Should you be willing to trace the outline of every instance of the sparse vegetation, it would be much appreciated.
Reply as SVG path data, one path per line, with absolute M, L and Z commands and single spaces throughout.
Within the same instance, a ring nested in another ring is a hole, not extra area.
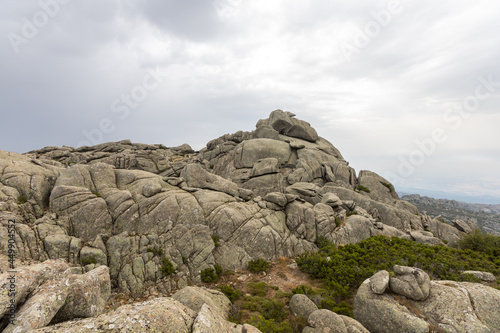
M 165 257 L 163 257 L 162 260 L 162 265 L 160 268 L 160 272 L 161 272 L 166 276 L 168 276 L 174 273 L 175 270 L 174 269 L 173 265 L 169 259 Z
M 212 235 L 212 239 L 216 248 L 217 247 L 220 245 L 219 242 L 219 237 L 218 235 L 214 235 L 213 237 Z
M 92 192 L 96 197 L 100 198 L 101 197 L 100 193 L 96 192 Z
M 253 260 L 248 263 L 248 267 L 249 271 L 253 273 L 266 272 L 268 271 L 269 263 L 263 259 L 256 259 L 258 260 Z
M 247 285 L 249 293 L 254 296 L 258 296 L 262 297 L 266 296 L 267 292 L 267 284 L 264 282 L 249 282 Z
M 86 266 L 92 264 L 96 264 L 97 262 L 96 258 L 92 256 L 91 256 L 89 257 L 88 257 L 81 259 L 81 262 L 82 266 Z
M 240 290 L 234 289 L 234 287 L 230 285 L 221 285 L 220 287 L 219 285 L 219 290 L 225 294 L 232 303 L 233 303 L 242 297 L 242 293 Z
M 462 237 L 462 239 L 457 242 L 456 246 L 461 249 L 466 250 L 470 250 L 485 253 L 493 257 L 500 257 L 500 236 L 497 236 L 485 233 L 478 229 L 475 229 L 473 232 Z
M 146 251 L 152 253 L 153 253 L 154 256 L 162 256 L 163 254 L 163 249 L 155 247 L 154 248 L 148 247 Z
M 490 272 L 500 277 L 500 257 L 494 254 L 495 245 L 488 246 L 480 252 L 469 249 L 456 249 L 441 245 L 435 246 L 425 245 L 399 238 L 387 238 L 383 236 L 375 236 L 357 244 L 349 244 L 338 248 L 332 243 L 322 247 L 319 252 L 306 254 L 299 257 L 297 262 L 301 270 L 323 281 L 326 290 L 321 292 L 320 306 L 347 314 L 352 313 L 352 298 L 362 282 L 378 271 L 384 269 L 391 272 L 394 264 L 421 268 L 432 277 L 444 280 L 470 281 L 470 277 L 460 274 L 464 270 L 477 270 Z M 463 242 L 467 244 L 477 244 L 477 239 Z
M 357 188 L 358 191 L 363 191 L 367 193 L 370 193 L 370 189 L 365 186 L 361 185 L 358 185 Z
M 217 282 L 222 274 L 223 270 L 221 266 L 215 264 L 214 268 L 207 268 L 201 271 L 201 280 L 206 283 Z
M 23 204 L 27 202 L 27 198 L 23 195 L 20 195 L 18 198 L 17 203 L 19 204 Z
M 391 183 L 381 182 L 381 184 L 387 188 L 388 188 L 391 193 L 395 193 L 395 189 L 394 187 Z

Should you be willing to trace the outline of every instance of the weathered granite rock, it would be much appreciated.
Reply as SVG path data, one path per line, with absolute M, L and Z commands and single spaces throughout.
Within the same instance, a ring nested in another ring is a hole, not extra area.
M 376 294 L 383 294 L 388 287 L 390 278 L 389 272 L 385 270 L 381 270 L 375 274 L 371 277 L 370 278 L 370 286 L 372 291 Z
M 347 329 L 343 319 L 335 313 L 329 310 L 321 309 L 322 310 L 317 310 L 311 313 L 308 318 L 308 325 L 314 329 L 303 330 L 310 333 L 314 332 L 318 333 L 322 332 L 339 333 L 347 333 Z
M 306 295 L 300 294 L 296 294 L 292 296 L 292 297 L 289 304 L 290 308 L 290 309 L 295 316 L 309 317 L 310 314 L 315 311 L 319 309 L 318 308 Z
M 492 274 L 488 272 L 478 271 L 466 270 L 468 271 L 463 271 L 462 274 L 470 274 L 474 276 L 476 278 L 482 281 L 487 284 L 493 284 L 497 282 L 496 277 Z
M 430 279 L 427 273 L 418 268 L 394 265 L 393 269 L 396 276 L 390 278 L 390 287 L 393 292 L 407 297 L 411 299 L 419 301 L 424 300 L 429 296 L 430 290 Z
M 431 281 L 429 296 L 424 300 L 415 300 L 397 295 L 382 294 L 378 295 L 373 292 L 369 286 L 369 278 L 360 287 L 354 301 L 354 316 L 359 321 L 371 332 L 427 332 L 439 330 L 446 332 L 497 332 L 500 328 L 499 312 L 500 291 L 490 287 L 475 283 L 447 281 Z
M 97 317 L 80 320 L 69 321 L 51 326 L 32 331 L 38 333 L 56 333 L 71 332 L 78 333 L 101 332 L 157 332 L 180 333 L 192 333 L 191 329 L 196 315 L 194 311 L 186 307 L 181 303 L 171 298 L 164 297 L 150 300 L 145 302 L 122 306 L 117 309 L 101 315 Z
M 238 185 L 228 180 L 214 174 L 212 174 L 205 170 L 198 164 L 189 164 L 182 170 L 181 175 L 185 180 L 188 186 L 197 188 L 208 189 L 212 190 L 226 193 L 233 196 L 238 196 Z
M 363 325 L 354 319 L 343 315 L 339 315 L 339 317 L 343 320 L 347 330 L 347 333 L 370 333 Z
M 69 293 L 69 284 L 67 278 L 49 281 L 40 286 L 36 290 L 31 296 L 17 311 L 14 324 L 10 324 L 2 331 L 7 333 L 20 332 L 28 332 L 48 325 L 59 310 L 63 305 Z
M 221 318 L 226 318 L 231 308 L 231 303 L 227 297 L 222 292 L 202 287 L 186 287 L 174 294 L 172 298 L 183 304 L 197 313 L 201 311 L 203 305 L 207 304 L 210 308 L 212 312 L 214 311 L 218 313 Z
M 429 333 L 429 327 L 428 323 L 417 315 L 412 313 L 404 306 L 400 304 L 387 294 L 377 295 L 371 291 L 370 283 L 370 279 L 366 279 L 360 286 L 354 299 L 354 318 L 364 326 L 370 333 L 404 332 L 419 333 Z
M 59 322 L 76 318 L 81 318 L 94 317 L 104 312 L 106 305 L 111 293 L 111 284 L 109 272 L 109 268 L 105 266 L 101 266 L 83 275 L 70 275 L 66 282 L 69 287 L 68 295 L 65 299 L 63 306 L 59 310 L 54 318 L 54 322 Z

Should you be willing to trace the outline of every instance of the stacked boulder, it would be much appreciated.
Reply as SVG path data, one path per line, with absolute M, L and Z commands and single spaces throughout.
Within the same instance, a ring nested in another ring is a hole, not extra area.
M 393 269 L 396 276 L 392 276 L 386 271 L 380 271 L 365 281 L 359 288 L 354 301 L 354 317 L 358 321 L 372 333 L 393 332 L 423 333 L 439 331 L 446 332 L 500 332 L 500 320 L 498 316 L 500 312 L 500 291 L 491 287 L 476 283 L 445 281 L 431 281 L 427 273 L 417 268 L 394 265 Z

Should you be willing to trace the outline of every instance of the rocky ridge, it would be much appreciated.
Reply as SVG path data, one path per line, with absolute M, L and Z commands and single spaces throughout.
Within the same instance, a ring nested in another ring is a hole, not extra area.
M 253 259 L 275 260 L 281 257 L 292 257 L 317 249 L 315 242 L 322 236 L 338 245 L 358 242 L 375 235 L 402 237 L 428 244 L 450 243 L 460 238 L 465 231 L 419 213 L 415 206 L 400 199 L 389 182 L 373 172 L 361 171 L 358 175 L 332 144 L 320 137 L 312 127 L 289 112 L 275 110 L 267 119 L 259 120 L 254 131 L 228 134 L 211 141 L 200 152 L 195 152 L 187 144 L 169 149 L 163 146 L 132 143 L 128 140 L 89 147 L 49 147 L 23 154 L 0 151 L 0 252 L 8 256 L 9 225 L 16 225 L 13 237 L 18 252 L 16 264 L 61 259 L 85 273 L 103 266 L 109 267 L 110 284 L 113 289 L 137 297 L 159 292 L 169 293 L 200 281 L 201 271 L 219 265 L 226 270 L 241 270 Z M 166 259 L 173 264 L 174 273 L 168 274 L 161 268 Z M 25 300 L 19 299 L 17 303 L 20 307 Z

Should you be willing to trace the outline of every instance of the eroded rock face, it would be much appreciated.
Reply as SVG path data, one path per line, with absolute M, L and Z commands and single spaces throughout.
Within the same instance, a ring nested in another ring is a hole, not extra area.
M 400 200 L 386 180 L 372 172 L 364 171 L 357 175 L 331 143 L 317 135 L 313 127 L 288 112 L 276 110 L 269 117 L 258 122 L 255 131 L 227 134 L 210 142 L 199 152 L 195 152 L 187 145 L 169 148 L 163 146 L 132 143 L 128 140 L 89 147 L 48 147 L 22 155 L 0 151 L 0 253 L 8 254 L 8 228 L 13 220 L 15 225 L 14 240 L 20 259 L 43 261 L 47 259 L 61 259 L 80 268 L 82 272 L 94 272 L 101 265 L 107 265 L 112 287 L 139 297 L 145 288 L 153 284 L 168 292 L 199 282 L 201 271 L 219 264 L 225 269 L 236 270 L 245 268 L 251 259 L 275 260 L 282 256 L 291 257 L 317 249 L 315 242 L 320 235 L 338 245 L 358 242 L 375 235 L 411 238 L 424 242 L 455 241 L 464 231 L 419 214 L 414 205 Z M 35 290 L 30 283 L 20 283 L 21 298 Z M 68 316 L 86 311 L 65 304 Z M 165 263 L 172 264 L 174 271 L 166 275 Z M 370 189 L 369 193 L 357 189 L 361 185 Z M 467 231 L 464 225 L 457 223 L 457 227 Z M 101 278 L 95 276 L 98 286 Z
M 391 277 L 390 287 L 396 286 L 392 296 L 386 293 L 376 294 L 370 286 L 370 279 L 366 280 L 360 287 L 354 300 L 354 318 L 360 322 L 371 332 L 428 332 L 437 329 L 447 332 L 495 332 L 500 330 L 500 322 L 497 317 L 500 310 L 500 291 L 490 287 L 474 283 L 447 281 L 429 281 L 429 292 L 427 297 L 421 297 L 425 288 L 416 280 L 427 281 L 425 274 L 414 268 L 397 266 L 399 276 L 395 278 Z M 401 276 L 406 276 L 402 287 L 393 281 L 401 281 Z M 415 277 L 408 279 L 409 274 Z
M 67 263 L 62 260 L 49 260 L 39 264 L 18 268 L 16 273 L 5 273 L 0 276 L 0 284 L 3 290 L 8 291 L 10 283 L 14 283 L 17 294 L 14 299 L 16 303 L 15 322 L 7 325 L 2 332 L 25 332 L 46 326 L 51 322 L 71 319 L 92 317 L 101 314 L 104 310 L 111 292 L 111 286 L 108 266 L 102 266 L 83 275 L 73 274 Z M 8 311 L 7 305 L 10 301 L 10 294 L 2 291 L 0 303 L 6 306 L 0 311 Z M 0 327 L 4 326 L 8 322 L 1 322 Z

